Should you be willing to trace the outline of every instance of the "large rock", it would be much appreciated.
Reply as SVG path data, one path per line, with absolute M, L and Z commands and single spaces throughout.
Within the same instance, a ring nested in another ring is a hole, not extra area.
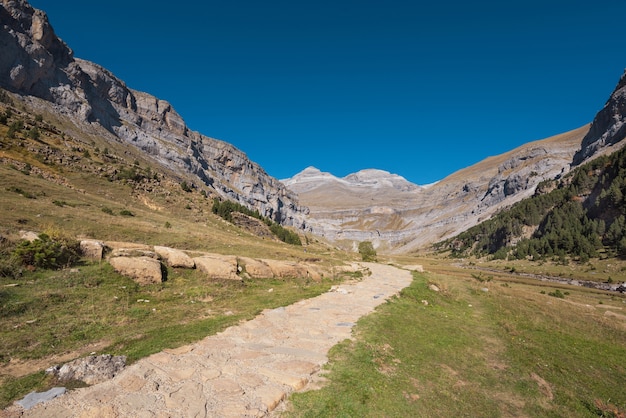
M 154 246 L 154 250 L 156 254 L 162 258 L 169 266 L 173 267 L 186 268 L 190 268 L 190 269 L 195 267 L 195 263 L 192 258 L 185 253 L 183 251 L 167 247 L 161 246 Z
M 248 277 L 257 279 L 264 278 L 274 278 L 274 273 L 267 263 L 263 262 L 263 261 L 246 257 L 240 257 L 239 260 L 240 267 L 244 270 Z
M 113 257 L 109 259 L 109 262 L 118 273 L 131 278 L 140 284 L 146 284 L 161 283 L 163 280 L 162 266 L 159 260 L 150 257 L 142 256 L 140 257 Z
M 68 382 L 74 380 L 78 380 L 90 385 L 96 384 L 111 379 L 124 369 L 126 365 L 126 356 L 114 356 L 108 355 L 90 356 L 74 360 L 59 367 L 53 367 L 46 372 L 53 373 L 60 382 Z
M 98 261 L 102 260 L 104 255 L 105 248 L 105 244 L 101 241 L 90 239 L 80 241 L 80 247 L 82 255 L 87 258 Z
M 262 261 L 268 265 L 272 271 L 274 277 L 279 278 L 289 278 L 304 277 L 308 277 L 308 272 L 306 267 L 297 263 L 293 262 L 277 260 L 263 259 Z
M 238 273 L 238 265 L 236 257 L 232 256 L 212 255 L 204 255 L 204 256 L 193 258 L 194 263 L 198 269 L 206 273 L 209 278 L 217 279 L 240 280 Z

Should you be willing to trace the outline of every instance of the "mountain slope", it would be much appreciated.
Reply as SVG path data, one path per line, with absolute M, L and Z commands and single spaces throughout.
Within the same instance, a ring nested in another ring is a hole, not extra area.
M 90 132 L 116 142 L 122 142 L 137 148 L 149 160 L 195 187 L 202 187 L 212 195 L 236 201 L 282 224 L 302 227 L 307 209 L 299 207 L 295 196 L 242 152 L 229 144 L 191 131 L 169 103 L 147 94 L 130 89 L 110 72 L 94 63 L 74 58 L 71 50 L 57 37 L 44 12 L 34 9 L 24 0 L 15 1 L 3 0 L 0 10 L 0 43 L 4 51 L 0 56 L 0 87 L 20 95 L 35 112 L 45 112 L 67 116 L 74 126 L 65 128 L 70 133 Z

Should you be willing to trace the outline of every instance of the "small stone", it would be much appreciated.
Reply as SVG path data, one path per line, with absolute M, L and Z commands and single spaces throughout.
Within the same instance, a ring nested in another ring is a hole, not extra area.
M 36 405 L 36 404 L 48 401 L 64 394 L 67 390 L 63 387 L 55 387 L 47 391 L 38 393 L 36 392 L 31 392 L 22 399 L 16 402 L 20 406 L 25 409 L 29 409 Z

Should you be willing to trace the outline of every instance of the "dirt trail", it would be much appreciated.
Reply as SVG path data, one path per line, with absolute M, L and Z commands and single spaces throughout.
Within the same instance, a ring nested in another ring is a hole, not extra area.
M 373 273 L 358 283 L 342 285 L 331 292 L 282 308 L 267 310 L 254 319 L 193 344 L 155 354 L 131 365 L 112 380 L 86 388 L 76 390 L 53 400 L 24 411 L 14 405 L 10 410 L 18 416 L 32 417 L 267 417 L 291 392 L 305 388 L 327 360 L 328 350 L 339 342 L 351 336 L 352 327 L 358 319 L 411 283 L 412 277 L 409 271 L 378 264 L 364 263 Z

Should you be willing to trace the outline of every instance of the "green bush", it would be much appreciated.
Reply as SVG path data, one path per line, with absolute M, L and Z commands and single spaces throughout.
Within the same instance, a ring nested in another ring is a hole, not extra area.
M 565 298 L 565 294 L 558 289 L 554 290 L 556 291 L 550 292 L 549 291 L 548 295 L 553 297 L 560 298 Z
M 76 262 L 80 257 L 80 247 L 77 241 L 66 239 L 53 240 L 47 234 L 41 234 L 38 239 L 31 241 L 21 241 L 13 251 L 13 255 L 20 261 L 22 265 L 40 268 L 56 269 L 68 266 Z
M 135 215 L 130 211 L 125 209 L 120 211 L 120 215 L 125 216 L 133 217 Z
M 192 187 L 185 181 L 184 180 L 181 184 L 181 186 L 182 190 L 186 192 L 190 192 L 192 191 Z
M 376 255 L 377 255 L 372 243 L 368 241 L 364 241 L 359 243 L 358 250 L 361 255 L 363 261 L 376 261 Z
M 15 244 L 4 237 L 0 236 L 0 277 L 18 278 L 22 273 L 22 267 L 17 256 L 14 255 L 15 248 Z
M 105 213 L 110 215 L 114 215 L 114 213 L 112 209 L 107 207 L 104 207 L 100 210 Z

